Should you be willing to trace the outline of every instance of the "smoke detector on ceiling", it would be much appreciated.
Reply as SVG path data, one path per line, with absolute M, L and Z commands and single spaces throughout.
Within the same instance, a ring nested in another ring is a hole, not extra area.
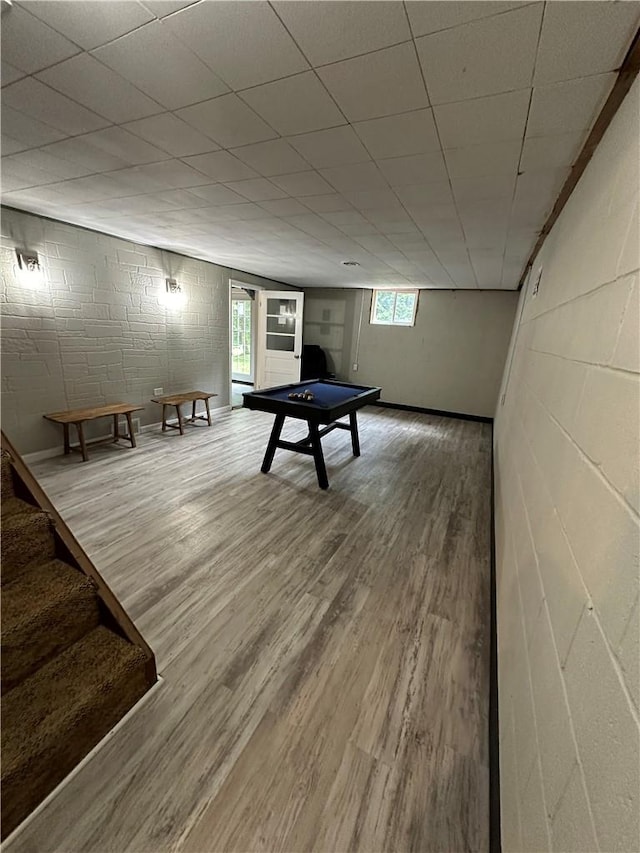
M 345 266 L 354 267 L 360 266 L 359 262 L 355 261 L 344 261 L 341 263 Z

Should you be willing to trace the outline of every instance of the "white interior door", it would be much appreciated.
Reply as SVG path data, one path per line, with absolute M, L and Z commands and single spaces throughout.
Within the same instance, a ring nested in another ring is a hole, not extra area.
M 303 293 L 291 291 L 280 292 L 262 291 L 258 295 L 258 316 L 257 355 L 255 389 L 265 388 L 300 381 L 302 343 Z

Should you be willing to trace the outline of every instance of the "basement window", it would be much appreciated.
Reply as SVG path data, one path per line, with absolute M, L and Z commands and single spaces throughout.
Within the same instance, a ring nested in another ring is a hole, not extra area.
M 414 326 L 418 300 L 418 289 L 414 290 L 374 290 L 372 303 L 370 323 L 377 324 L 403 326 Z

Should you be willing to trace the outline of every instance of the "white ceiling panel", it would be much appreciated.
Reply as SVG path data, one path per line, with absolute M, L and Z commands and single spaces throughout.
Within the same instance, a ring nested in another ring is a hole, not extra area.
M 90 3 L 80 3 L 75 0 L 28 0 L 21 5 L 32 14 L 49 25 L 85 50 L 89 50 L 119 37 L 152 20 L 154 16 L 140 4 L 129 0 L 96 0 Z
M 331 192 L 332 188 L 317 171 L 306 171 L 298 173 L 278 176 L 273 178 L 273 182 L 285 192 L 293 197 L 315 196 Z
M 418 36 L 458 27 L 471 21 L 492 17 L 522 6 L 527 5 L 527 2 L 495 2 L 488 0 L 481 2 L 477 0 L 462 0 L 462 2 L 442 2 L 442 0 L 424 0 L 424 2 L 411 2 L 407 4 L 407 11 L 414 36 Z
M 404 114 L 355 123 L 354 128 L 372 156 L 376 158 L 389 158 L 417 154 L 436 150 L 440 147 L 431 109 L 423 109 Z
M 431 101 L 434 105 L 475 98 L 525 88 L 531 84 L 544 3 L 539 3 L 417 39 L 418 51 Z
M 534 84 L 539 85 L 607 72 L 621 65 L 629 43 L 640 25 L 640 5 L 636 2 L 583 2 L 548 2 L 546 6 L 538 54 Z
M 228 91 L 229 87 L 171 33 L 162 22 L 154 21 L 92 52 L 97 59 L 122 75 L 134 85 L 168 109 L 175 109 L 214 97 Z
M 288 140 L 314 168 L 323 168 L 365 162 L 371 159 L 368 153 L 351 127 L 347 125 L 292 137 Z
M 250 87 L 307 70 L 309 65 L 269 4 L 257 2 L 229 2 L 219 0 L 214 3 L 200 3 L 185 9 L 167 19 L 166 26 L 192 50 L 234 90 Z
M 443 147 L 445 149 L 512 140 L 519 140 L 523 138 L 531 93 L 530 89 L 524 89 L 519 91 L 455 103 L 441 105 L 434 107 L 434 113 Z
M 256 172 L 228 151 L 218 151 L 211 153 L 185 158 L 186 162 L 194 168 L 220 182 L 248 179 L 259 176 Z
M 21 0 L 3 14 L 3 203 L 296 284 L 365 286 L 516 287 L 521 270 L 606 97 L 638 23 L 638 3 L 399 2 L 235 2 L 64 0 Z M 363 264 L 353 272 L 341 266 L 350 257 Z
M 278 139 L 232 149 L 233 154 L 264 176 L 268 177 L 293 173 L 310 169 L 309 163 L 305 160 L 284 139 Z
M 251 107 L 272 127 L 283 135 L 294 135 L 343 124 L 345 119 L 314 73 L 310 71 L 243 91 L 240 96 Z
M 79 47 L 32 15 L 18 4 L 2 10 L 1 43 L 3 61 L 8 63 L 23 72 L 30 74 L 79 53 Z
M 505 142 L 489 143 L 453 149 L 446 149 L 444 153 L 449 173 L 452 178 L 473 178 L 515 173 L 517 171 L 522 144 L 520 139 Z
M 573 133 L 534 137 L 525 139 L 520 164 L 521 171 L 525 172 L 573 165 L 581 149 L 586 137 L 586 130 Z
M 592 126 L 615 81 L 616 74 L 608 73 L 534 88 L 529 118 L 527 124 L 527 137 L 532 137 L 583 131 Z
M 387 183 L 374 163 L 369 162 L 347 166 L 341 166 L 320 170 L 323 177 L 339 192 L 379 190 L 387 188 Z
M 288 0 L 272 4 L 280 17 L 306 56 L 314 66 L 321 65 L 359 55 L 409 40 L 411 35 L 402 4 L 388 0 L 349 2 L 333 2 L 329 8 L 322 3 L 308 2 L 304 0 Z
M 2 115 L 2 132 L 21 144 L 26 149 L 41 146 L 57 140 L 63 139 L 67 134 L 48 125 L 31 116 L 22 113 L 13 109 L 5 99 L 3 92 Z M 20 103 L 18 98 L 15 103 Z
M 99 62 L 88 54 L 84 53 L 37 74 L 37 78 L 54 89 L 115 123 L 120 123 L 145 117 L 162 111 L 162 107 L 119 75 Z
M 3 105 L 9 106 L 61 131 L 66 135 L 80 134 L 107 126 L 111 122 L 69 99 L 32 77 L 28 77 L 9 86 L 2 90 L 2 99 Z
M 179 110 L 178 116 L 197 129 L 214 139 L 224 148 L 235 147 L 275 138 L 279 135 L 234 94 L 229 94 Z
M 166 112 L 160 114 L 128 123 L 124 125 L 125 129 L 146 141 L 157 146 L 175 157 L 183 157 L 211 152 L 216 150 L 220 147 L 206 136 L 171 113 Z
M 287 193 L 265 178 L 258 178 L 248 180 L 228 183 L 226 186 L 250 201 L 262 201 L 286 198 Z
M 429 103 L 417 58 L 413 42 L 406 43 L 319 68 L 318 74 L 346 117 L 351 121 L 358 121 L 400 113 L 427 107 Z
M 447 181 L 447 171 L 441 151 L 434 151 L 427 154 L 422 154 L 386 159 L 378 159 L 377 164 L 379 169 L 392 187 L 421 184 L 443 181 Z
M 20 79 L 25 76 L 25 73 L 16 68 L 9 63 L 3 60 L 1 63 L 0 85 L 5 86 Z

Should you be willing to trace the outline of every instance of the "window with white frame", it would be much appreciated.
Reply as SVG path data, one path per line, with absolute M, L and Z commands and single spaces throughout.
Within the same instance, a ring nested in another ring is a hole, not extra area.
M 418 289 L 414 290 L 374 290 L 373 294 L 370 323 L 375 324 L 406 326 L 414 326 L 418 300 Z

